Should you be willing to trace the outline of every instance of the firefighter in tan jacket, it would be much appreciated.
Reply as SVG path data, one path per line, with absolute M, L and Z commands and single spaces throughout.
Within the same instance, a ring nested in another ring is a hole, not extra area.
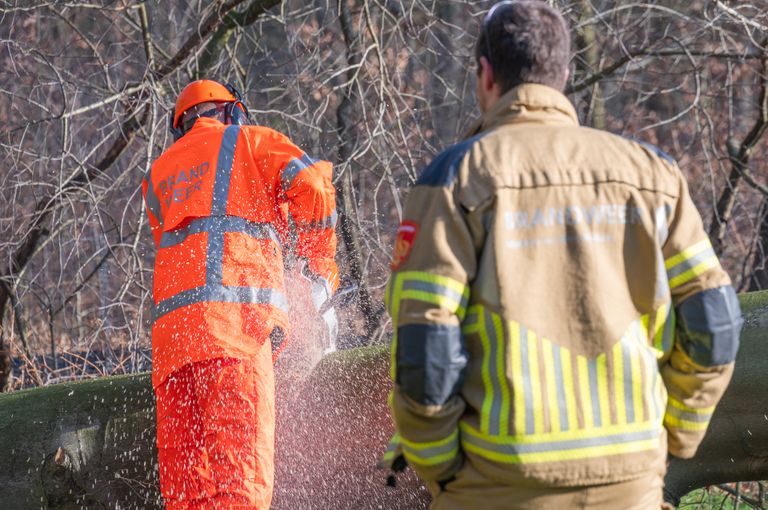
M 613 509 L 659 509 L 662 504 L 662 486 L 667 456 L 692 457 L 704 435 L 710 418 L 731 377 L 742 321 L 737 297 L 710 244 L 679 168 L 669 157 L 650 146 L 578 125 L 575 110 L 563 93 L 569 57 L 568 28 L 559 13 L 540 1 L 498 3 L 487 15 L 478 43 L 478 99 L 484 114 L 472 136 L 436 156 L 410 192 L 396 242 L 386 300 L 395 328 L 392 350 L 392 374 L 395 384 L 390 403 L 397 431 L 385 458 L 396 465 L 400 454 L 429 485 L 434 497 L 432 509 L 596 508 Z

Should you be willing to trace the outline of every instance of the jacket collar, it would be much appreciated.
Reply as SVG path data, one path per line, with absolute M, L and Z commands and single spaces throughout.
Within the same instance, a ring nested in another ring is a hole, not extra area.
M 512 89 L 505 93 L 491 109 L 480 117 L 470 128 L 467 134 L 467 138 L 503 125 L 524 122 L 530 122 L 552 124 L 579 125 L 578 118 L 575 109 L 567 97 L 560 92 L 548 86 L 537 84 L 523 84 Z

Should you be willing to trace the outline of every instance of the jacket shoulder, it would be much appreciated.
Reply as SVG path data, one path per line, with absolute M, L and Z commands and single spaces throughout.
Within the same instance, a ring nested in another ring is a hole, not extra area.
M 656 146 L 647 142 L 638 139 L 633 137 L 621 137 L 626 140 L 635 144 L 645 151 L 650 153 L 654 156 L 671 165 L 677 165 L 676 161 L 673 157 Z
M 443 187 L 450 186 L 457 178 L 460 165 L 466 155 L 477 141 L 485 135 L 485 132 L 453 145 L 441 153 L 436 156 L 433 160 L 424 170 L 417 181 L 415 185 L 439 187 Z

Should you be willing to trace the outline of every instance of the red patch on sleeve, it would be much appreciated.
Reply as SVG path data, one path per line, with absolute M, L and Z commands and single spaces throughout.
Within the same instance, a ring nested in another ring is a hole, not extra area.
M 403 221 L 400 225 L 398 229 L 394 247 L 392 260 L 390 266 L 393 271 L 397 270 L 407 259 L 409 255 L 419 229 L 418 224 L 410 221 Z

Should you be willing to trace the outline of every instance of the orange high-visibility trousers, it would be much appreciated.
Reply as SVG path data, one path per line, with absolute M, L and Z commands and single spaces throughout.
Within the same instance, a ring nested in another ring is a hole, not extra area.
M 274 441 L 275 419 L 273 366 L 268 341 L 257 358 L 240 360 L 233 358 L 216 359 L 190 364 L 170 375 L 156 390 L 157 412 L 157 441 L 161 492 L 168 510 L 195 509 L 218 510 L 241 509 L 268 509 L 271 503 L 274 477 Z

